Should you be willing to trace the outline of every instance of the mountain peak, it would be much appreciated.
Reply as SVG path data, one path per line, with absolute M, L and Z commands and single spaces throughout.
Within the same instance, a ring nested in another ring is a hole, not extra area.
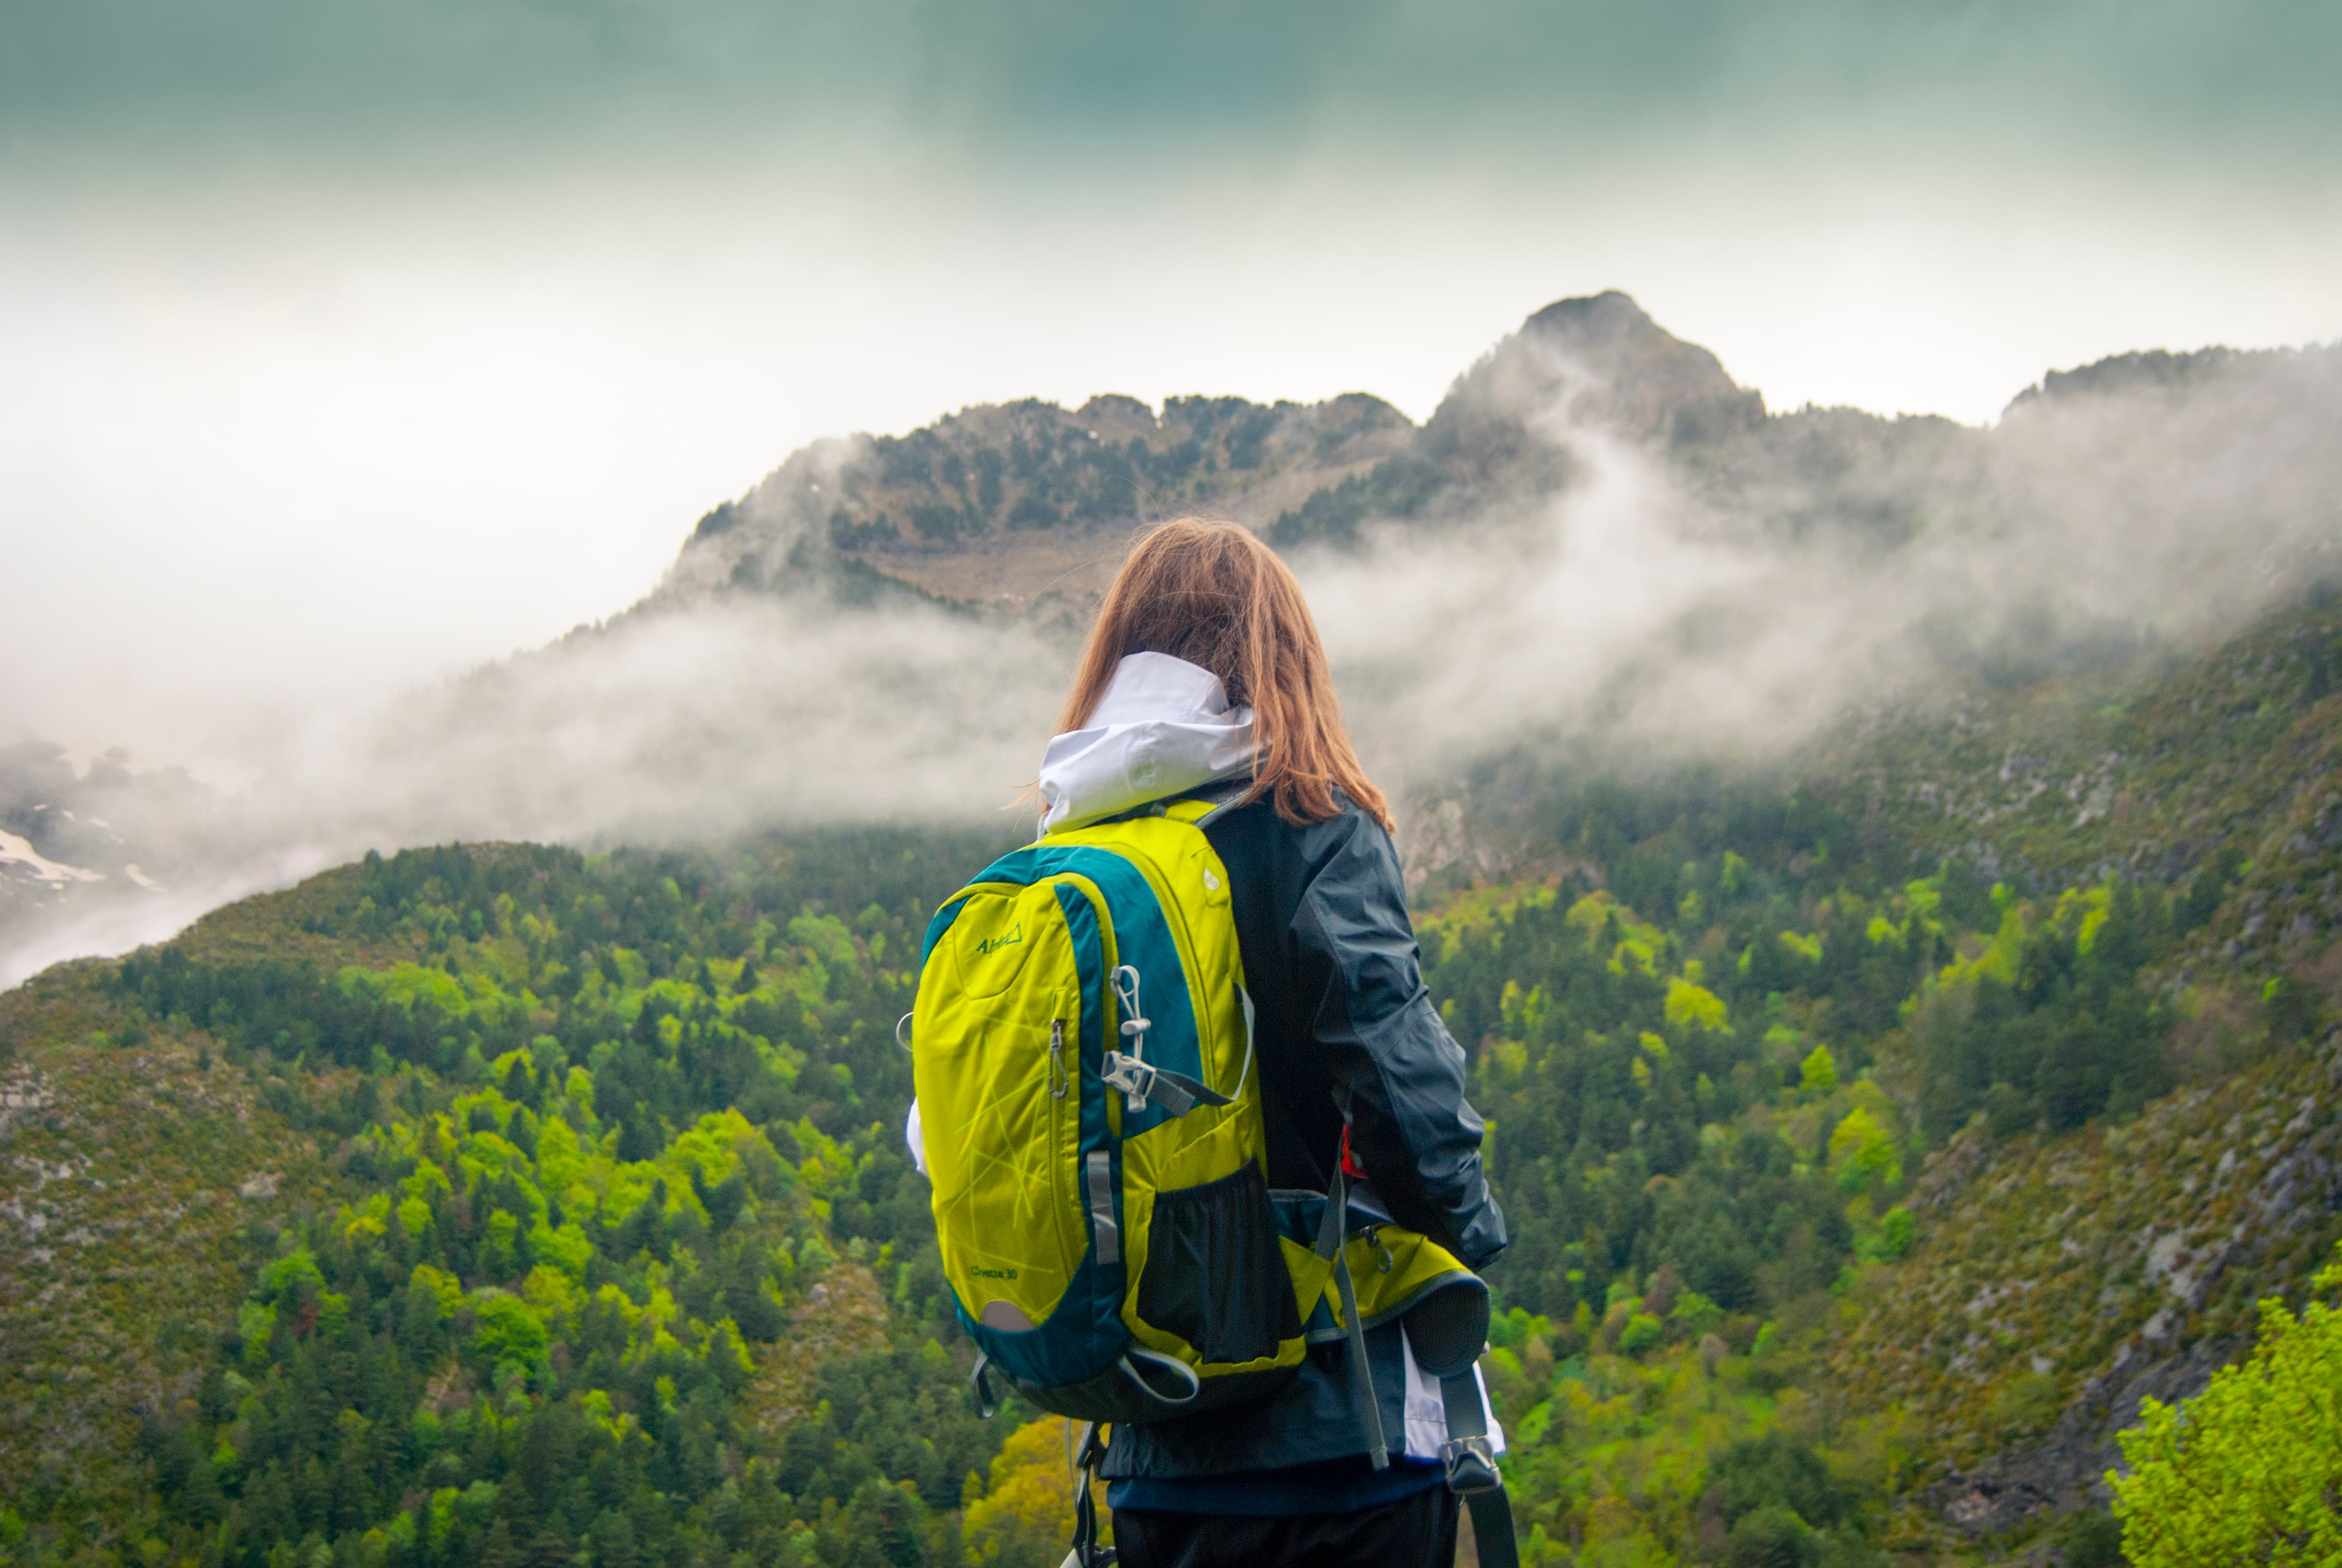
M 1606 290 L 1593 295 L 1566 298 L 1549 304 L 1528 317 L 1521 329 L 1523 333 L 1564 335 L 1583 339 L 1616 340 L 1627 335 L 1653 335 L 1674 341 L 1631 296 L 1619 290 Z
M 1613 290 L 1555 302 L 1536 313 L 1458 381 L 1432 423 L 1468 425 L 1489 419 L 1546 418 L 1572 425 L 1606 429 L 1635 438 L 1676 447 L 1723 438 L 1762 421 L 1766 414 L 1761 394 L 1737 386 L 1712 352 L 1677 338 L 1658 325 L 1626 293 Z
M 1738 386 L 1712 351 L 1676 337 L 1656 322 L 1630 295 L 1614 290 L 1556 302 L 1530 316 L 1513 342 L 1536 345 L 1566 356 L 1581 377 L 1598 385 L 1586 415 L 1676 446 L 1719 438 L 1762 421 L 1766 412 L 1761 393 Z

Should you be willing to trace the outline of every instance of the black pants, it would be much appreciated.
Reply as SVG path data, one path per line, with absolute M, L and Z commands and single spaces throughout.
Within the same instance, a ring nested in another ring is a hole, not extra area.
M 1456 1553 L 1459 1500 L 1441 1484 L 1393 1503 L 1353 1513 L 1263 1518 L 1196 1514 L 1158 1511 L 1116 1510 L 1112 1516 L 1119 1568 L 1449 1568 Z

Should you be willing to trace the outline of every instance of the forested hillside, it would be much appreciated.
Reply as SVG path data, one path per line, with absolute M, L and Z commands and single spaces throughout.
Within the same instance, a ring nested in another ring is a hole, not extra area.
M 2011 687 L 1945 731 L 1897 730 L 1769 778 L 1538 776 L 1524 876 L 1492 884 L 1443 872 L 1417 914 L 1428 984 L 1467 1050 L 1516 1243 L 1499 1268 L 1494 1377 L 1529 1561 L 1562 1563 L 1956 1562 L 2063 1543 L 2070 1563 L 2115 1560 L 2097 1475 L 2143 1394 L 2182 1398 L 2250 1341 L 2257 1296 L 2300 1293 L 2335 1240 L 2337 1183 L 2330 801 L 2304 767 L 2342 728 L 2327 668 L 2342 614 L 2315 596 L 2222 650 L 2120 686 Z M 981 834 L 871 831 L 793 836 L 717 855 L 469 844 L 375 858 L 219 912 L 160 948 L 56 969 L 1 998 L 0 1553 L 15 1563 L 1054 1563 L 1066 1501 L 1060 1423 L 975 1421 L 960 1388 L 970 1359 L 940 1294 L 923 1185 L 901 1152 L 909 1062 L 894 1042 L 926 910 L 999 845 Z M 2079 705 L 2131 737 L 2054 816 L 1964 807 L 1978 734 Z M 2100 815 L 2162 856 L 2107 845 Z
M 28 1254 L 7 1312 L 9 1548 L 36 1561 L 87 1543 L 245 1563 L 312 1540 L 401 1561 L 465 1563 L 591 1546 L 598 1562 L 672 1561 L 710 1552 L 844 1560 L 851 1540 L 916 1550 L 999 1441 L 965 1410 L 931 1271 L 926 1213 L 896 1135 L 909 1077 L 891 1026 L 907 1003 L 927 887 L 986 850 L 981 840 L 891 835 L 827 842 L 731 865 L 506 846 L 422 851 L 353 867 L 205 922 L 181 942 L 115 964 L 54 974 L 9 998 L 21 1125 L 12 1142 L 12 1213 L 37 1233 L 76 1184 L 99 1185 L 90 1152 L 110 1131 L 76 1096 L 123 1073 L 152 1077 L 168 1098 L 234 1101 L 231 1156 L 186 1172 L 115 1168 L 115 1182 L 174 1185 L 115 1226 L 165 1254 L 221 1249 L 241 1261 L 239 1287 L 169 1313 L 93 1264 L 81 1232 Z M 192 1351 L 162 1369 L 82 1360 L 98 1342 L 33 1337 L 53 1317 Z M 175 1211 L 236 1208 L 252 1212 L 225 1235 L 177 1234 Z M 830 1341 L 840 1359 L 802 1365 L 789 1353 Z M 308 1182 L 300 1202 L 283 1203 L 293 1168 Z M 95 1414 L 101 1442 L 75 1441 Z
M 0 1564 L 1051 1563 L 1070 1513 L 1062 1423 L 967 1410 L 968 1353 L 940 1291 L 924 1187 L 901 1150 L 909 1061 L 895 1044 L 927 912 L 1015 832 L 806 824 L 936 819 L 1016 772 L 1095 596 L 1140 519 L 1203 507 L 1256 525 L 1308 573 L 1362 735 L 1394 757 L 1427 984 L 1467 1054 L 1516 1244 L 1496 1269 L 1493 1377 L 1529 1562 L 1581 1565 L 2118 1561 L 2123 1535 L 2101 1479 L 2127 1427 L 2155 1462 L 2128 1499 L 2253 1492 L 2187 1478 L 2155 1400 L 2186 1400 L 2309 1293 L 2341 1212 L 2342 603 L 2332 584 L 2342 350 L 2126 357 L 2047 380 L 1990 430 L 1829 409 L 1780 414 L 1617 294 L 1551 305 L 1464 374 L 1423 426 L 1364 394 L 1304 406 L 1206 398 L 974 407 L 903 436 L 818 443 L 700 522 L 666 579 L 635 612 L 405 704 L 339 760 L 315 751 L 232 810 L 178 774 L 26 744 L 0 754 L 0 925 L 37 948 L 69 910 L 161 911 L 284 878 L 282 844 L 492 839 L 374 856 L 215 911 L 172 940 L 0 991 Z M 2157 1566 L 2184 1560 L 2195 1516 L 2137 1535 Z M 2218 1384 L 2217 1408 L 2251 1430 L 2254 1373 Z M 667 844 L 587 855 L 511 838 Z

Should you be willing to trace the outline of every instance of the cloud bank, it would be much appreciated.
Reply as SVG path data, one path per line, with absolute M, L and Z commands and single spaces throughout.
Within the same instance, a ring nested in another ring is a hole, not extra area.
M 1994 430 L 1820 411 L 1759 422 L 1691 460 L 1619 426 L 1616 389 L 1566 353 L 1521 342 L 1532 399 L 1512 411 L 1533 447 L 1507 471 L 1541 479 L 1482 491 L 1468 516 L 1367 523 L 1360 549 L 1296 554 L 1369 765 L 1403 793 L 1422 798 L 1501 753 L 1665 763 L 1775 758 L 1848 717 L 1980 678 L 2021 679 L 2085 660 L 2212 639 L 2342 561 L 2342 350 L 2145 362 L 2021 400 Z M 1030 779 L 1076 649 L 1068 633 L 902 601 L 846 608 L 821 592 L 668 594 L 607 624 L 391 702 L 320 703 L 249 757 L 259 782 L 239 791 L 139 790 L 115 767 L 105 790 L 55 764 L 23 789 L 75 798 L 166 892 L 134 886 L 107 861 L 112 898 L 21 904 L 0 942 L 0 984 L 60 957 L 160 937 L 209 904 L 376 849 L 462 838 L 716 844 L 746 833 L 827 823 L 994 821 Z
M 1497 750 L 1631 751 L 1660 761 L 1777 757 L 1837 721 L 1955 681 L 2022 679 L 2151 647 L 2189 648 L 2222 634 L 2311 578 L 2342 569 L 2342 350 L 2191 359 L 2193 380 L 2176 386 L 2117 365 L 2107 385 L 2026 396 L 1991 432 L 1817 411 L 1769 422 L 1706 473 L 1686 467 L 1575 412 L 1605 401 L 1598 375 L 1565 361 L 1544 368 L 1554 392 L 1531 420 L 1539 437 L 1573 459 L 1577 480 L 1557 495 L 1496 509 L 1513 520 L 1483 528 L 1386 527 L 1367 552 L 1302 564 L 1357 727 L 1386 772 L 1430 785 Z

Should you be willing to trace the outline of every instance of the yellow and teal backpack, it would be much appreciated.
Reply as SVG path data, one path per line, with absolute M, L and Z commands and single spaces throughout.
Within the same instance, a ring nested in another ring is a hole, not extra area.
M 1346 1337 L 1406 1313 L 1416 1359 L 1435 1377 L 1469 1370 L 1486 1334 L 1486 1291 L 1477 1277 L 1428 1239 L 1360 1213 L 1335 1194 L 1269 1191 L 1252 1024 L 1225 866 L 1200 827 L 1213 804 L 1187 799 L 1051 835 L 1001 858 L 942 905 L 928 929 L 909 1040 L 943 1269 L 962 1323 L 979 1349 L 979 1403 L 995 1370 L 1040 1409 L 1091 1422 L 1149 1422 L 1258 1398 L 1292 1377 L 1311 1341 Z M 1369 1385 L 1361 1381 L 1358 1413 L 1378 1463 L 1385 1446 Z
M 1075 1543 L 1068 1564 L 1102 1565 L 1089 1486 L 1106 1423 L 1158 1421 L 1266 1396 L 1295 1375 L 1311 1342 L 1346 1340 L 1356 1416 L 1376 1469 L 1388 1455 L 1362 1333 L 1403 1316 L 1416 1363 L 1438 1383 L 1450 1436 L 1442 1453 L 1448 1484 L 1470 1504 L 1484 1564 L 1518 1568 L 1512 1525 L 1475 1371 L 1490 1315 L 1486 1285 L 1448 1252 L 1352 1196 L 1338 1169 L 1328 1193 L 1269 1190 L 1252 1022 L 1226 868 L 1201 829 L 1215 805 L 1184 799 L 1049 836 L 999 859 L 942 905 L 927 928 L 909 1043 L 942 1265 L 960 1322 L 980 1352 L 971 1386 L 988 1416 L 995 1368 L 1039 1409 L 1084 1421 Z

